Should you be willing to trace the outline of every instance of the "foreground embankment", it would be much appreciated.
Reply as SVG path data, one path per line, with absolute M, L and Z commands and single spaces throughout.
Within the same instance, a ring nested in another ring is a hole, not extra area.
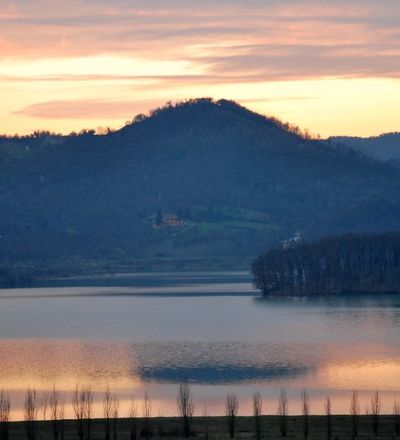
M 394 416 L 380 415 L 377 419 L 370 415 L 365 415 L 356 417 L 335 415 L 331 417 L 330 424 L 327 416 L 293 416 L 287 417 L 284 421 L 286 428 L 286 436 L 281 436 L 282 418 L 275 416 L 261 416 L 258 420 L 254 417 L 236 417 L 234 422 L 234 438 L 239 439 L 261 438 L 270 439 L 299 439 L 320 440 L 329 438 L 338 440 L 355 438 L 362 439 L 397 439 L 396 432 L 399 428 L 398 419 Z M 140 439 L 176 439 L 185 437 L 183 433 L 184 426 L 182 418 L 167 418 L 162 417 L 145 419 L 141 418 L 130 419 L 126 418 L 114 420 L 94 419 L 90 421 L 90 438 L 88 434 L 88 427 L 87 420 L 78 421 L 74 420 L 57 421 L 56 433 L 58 440 L 81 439 L 129 440 Z M 214 439 L 226 439 L 231 438 L 229 429 L 231 420 L 227 417 L 194 417 L 190 422 L 191 438 Z M 35 421 L 29 432 L 37 440 L 55 440 L 54 421 Z M 24 422 L 9 422 L 9 440 L 28 439 L 28 424 Z M 329 424 L 331 428 L 331 437 L 328 436 Z M 257 422 L 259 427 L 259 436 L 257 436 Z M 79 433 L 84 433 L 82 438 Z M 304 433 L 308 428 L 308 434 Z

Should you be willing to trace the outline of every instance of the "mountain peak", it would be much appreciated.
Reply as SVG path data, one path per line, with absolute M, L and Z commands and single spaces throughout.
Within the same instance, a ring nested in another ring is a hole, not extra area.
M 307 131 L 303 131 L 296 125 L 284 122 L 274 117 L 262 115 L 251 110 L 245 107 L 233 100 L 224 99 L 216 100 L 212 98 L 204 97 L 175 102 L 169 102 L 165 105 L 154 109 L 145 114 L 142 113 L 135 116 L 132 121 L 119 131 L 123 133 L 144 124 L 146 128 L 150 125 L 157 127 L 164 126 L 170 129 L 182 126 L 193 126 L 199 123 L 202 127 L 225 128 L 229 129 L 238 125 L 249 124 L 249 129 L 256 127 L 274 131 L 278 133 L 286 132 L 287 134 L 308 140 L 312 138 Z

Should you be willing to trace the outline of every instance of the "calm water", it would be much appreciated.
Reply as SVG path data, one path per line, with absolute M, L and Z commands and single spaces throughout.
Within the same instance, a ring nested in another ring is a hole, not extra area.
M 299 396 L 303 388 L 307 389 L 312 399 L 312 412 L 321 414 L 326 394 L 331 396 L 334 412 L 348 413 L 351 390 L 358 389 L 362 412 L 369 403 L 371 395 L 375 390 L 381 391 L 384 411 L 390 412 L 396 395 L 400 398 L 400 296 L 270 300 L 262 299 L 252 288 L 248 274 L 241 272 L 154 274 L 137 274 L 108 278 L 51 281 L 45 286 L 26 289 L 0 290 L 0 389 L 3 385 L 11 395 L 14 419 L 20 418 L 23 396 L 28 385 L 43 393 L 50 390 L 54 384 L 65 393 L 68 407 L 71 393 L 77 383 L 91 385 L 96 397 L 97 415 L 101 415 L 101 395 L 108 384 L 122 401 L 121 412 L 127 414 L 132 396 L 139 406 L 145 390 L 150 394 L 154 416 L 176 414 L 177 383 L 184 378 L 191 382 L 196 404 L 196 411 L 200 416 L 207 406 L 208 413 L 223 414 L 225 394 L 235 392 L 240 398 L 240 414 L 251 414 L 251 395 L 258 390 L 264 398 L 266 412 L 276 414 L 277 397 L 282 386 L 288 390 L 290 413 L 299 413 Z

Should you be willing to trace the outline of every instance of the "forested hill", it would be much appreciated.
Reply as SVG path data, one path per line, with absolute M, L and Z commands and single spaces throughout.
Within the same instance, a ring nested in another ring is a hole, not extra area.
M 318 242 L 297 244 L 271 250 L 254 260 L 252 267 L 254 278 L 254 284 L 266 295 L 288 296 L 293 295 L 308 296 L 312 295 L 350 293 L 400 293 L 400 233 L 389 233 L 381 235 L 347 235 L 323 239 Z
M 182 257 L 237 256 L 248 260 L 267 247 L 291 236 L 297 231 L 310 238 L 329 233 L 385 231 L 400 228 L 400 174 L 396 168 L 364 157 L 348 148 L 306 138 L 294 128 L 254 113 L 233 102 L 199 99 L 155 110 L 146 116 L 140 115 L 119 131 L 96 135 L 89 131 L 77 135 L 57 136 L 42 133 L 31 137 L 0 139 L 0 262 L 45 259 L 75 259 L 128 260 L 134 257 Z
M 330 138 L 331 141 L 338 142 L 375 159 L 389 162 L 396 166 L 400 167 L 400 133 L 388 133 L 377 136 L 365 138 L 359 137 L 349 137 L 343 136 Z

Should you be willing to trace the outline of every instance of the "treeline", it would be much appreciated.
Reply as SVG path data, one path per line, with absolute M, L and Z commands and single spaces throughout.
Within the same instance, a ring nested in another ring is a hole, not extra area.
M 11 267 L 0 267 L 0 289 L 3 288 L 27 287 L 31 286 L 34 278 L 33 272 L 27 269 L 22 269 Z
M 346 235 L 321 239 L 317 242 L 287 245 L 272 250 L 256 258 L 252 265 L 252 271 L 254 278 L 254 285 L 266 295 L 311 295 L 353 293 L 400 293 L 400 233 L 387 233 L 379 235 Z
M 311 400 L 307 391 L 303 390 L 299 397 L 301 412 L 299 416 L 289 416 L 289 402 L 285 388 L 280 389 L 276 412 L 267 415 L 260 392 L 255 392 L 252 399 L 252 416 L 239 419 L 239 400 L 236 394 L 230 392 L 225 399 L 225 417 L 210 418 L 205 407 L 201 416 L 194 418 L 195 403 L 189 382 L 182 382 L 179 386 L 176 403 L 179 418 L 153 417 L 153 407 L 149 395 L 145 392 L 141 410 L 133 399 L 129 409 L 129 416 L 121 415 L 119 398 L 107 387 L 102 399 L 103 419 L 94 418 L 94 393 L 89 386 L 76 386 L 72 396 L 71 404 L 75 420 L 66 419 L 66 405 L 65 396 L 54 387 L 50 393 L 38 394 L 35 389 L 30 388 L 26 391 L 24 403 L 24 424 L 11 425 L 11 405 L 9 395 L 4 389 L 0 390 L 0 440 L 9 440 L 13 438 L 25 438 L 29 440 L 62 440 L 69 439 L 90 440 L 94 439 L 115 440 L 122 438 L 131 440 L 157 438 L 188 438 L 201 437 L 205 439 L 227 437 L 231 438 L 242 437 L 249 438 L 249 433 L 258 440 L 262 438 L 302 438 L 306 440 L 317 433 L 317 438 L 337 439 L 344 434 L 348 438 L 355 439 L 367 435 L 382 438 L 396 438 L 400 436 L 400 403 L 395 399 L 391 415 L 382 416 L 382 400 L 379 391 L 374 392 L 365 411 L 366 418 L 362 420 L 358 392 L 352 391 L 349 401 L 349 410 L 347 418 L 340 416 L 338 421 L 333 415 L 331 399 L 327 395 L 324 405 L 324 417 L 311 416 Z M 11 435 L 11 426 L 19 429 Z

